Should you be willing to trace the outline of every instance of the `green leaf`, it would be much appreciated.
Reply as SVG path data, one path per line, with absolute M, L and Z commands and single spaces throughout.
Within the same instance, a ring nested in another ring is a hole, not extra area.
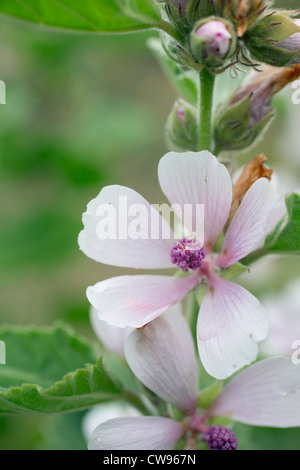
M 119 385 L 115 384 L 106 370 L 101 358 L 96 365 L 86 364 L 95 360 L 93 348 L 70 329 L 62 326 L 57 326 L 52 328 L 30 328 L 22 329 L 14 327 L 0 328 L 0 339 L 5 342 L 7 354 L 6 360 L 7 364 L 0 366 L 0 414 L 27 413 L 49 413 L 82 409 L 95 404 L 117 398 L 123 394 Z
M 78 31 L 100 33 L 117 33 L 135 31 L 147 29 L 157 26 L 158 27 L 161 20 L 161 16 L 159 7 L 155 0 L 42 0 L 0 0 L 0 13 L 37 24 L 72 31 Z
M 184 99 L 188 102 L 194 105 L 197 105 L 198 95 L 196 77 L 196 73 L 189 71 L 185 71 L 175 62 L 166 54 L 159 40 L 153 38 L 148 41 L 148 46 L 154 54 L 170 82 L 179 96 Z
M 265 241 L 265 248 L 270 252 L 300 254 L 300 194 L 292 193 L 286 196 L 285 201 L 287 209 L 287 215 L 278 223 L 273 232 L 268 235 Z

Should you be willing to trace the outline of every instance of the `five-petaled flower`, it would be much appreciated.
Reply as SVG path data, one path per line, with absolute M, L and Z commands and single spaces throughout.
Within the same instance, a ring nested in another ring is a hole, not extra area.
M 299 394 L 300 368 L 292 364 L 291 359 L 279 358 L 266 359 L 251 366 L 236 376 L 228 383 L 215 400 L 208 404 L 206 408 L 198 409 L 198 377 L 197 362 L 193 341 L 189 327 L 177 305 L 142 329 L 133 331 L 128 337 L 125 343 L 125 355 L 128 363 L 137 378 L 148 388 L 164 401 L 171 404 L 182 412 L 181 418 L 176 421 L 173 417 L 143 416 L 114 418 L 100 424 L 94 431 L 89 443 L 89 450 L 166 450 L 175 448 L 181 438 L 185 438 L 186 448 L 197 449 L 200 441 L 204 440 L 212 450 L 234 450 L 237 446 L 237 439 L 231 430 L 220 425 L 213 424 L 211 420 L 226 417 L 236 421 L 257 426 L 288 427 L 300 426 Z
M 181 154 L 173 153 L 166 154 L 160 161 L 158 171 L 160 186 L 172 205 L 178 207 L 204 205 L 204 246 L 199 245 L 201 238 L 195 223 L 196 211 L 192 211 L 190 232 L 196 226 L 196 234 L 193 240 L 187 238 L 178 242 L 174 238 L 144 239 L 132 240 L 124 237 L 102 239 L 97 231 L 98 218 L 97 209 L 101 204 L 113 205 L 118 216 L 118 201 L 121 196 L 127 197 L 129 203 L 142 204 L 149 208 L 149 217 L 157 224 L 167 224 L 162 218 L 154 217 L 154 210 L 144 198 L 130 188 L 119 186 L 109 186 L 104 188 L 96 199 L 90 202 L 83 217 L 84 228 L 79 237 L 80 249 L 94 260 L 116 266 L 148 269 L 171 268 L 178 259 L 178 267 L 189 273 L 185 276 L 129 275 L 115 277 L 98 283 L 87 290 L 88 299 L 98 312 L 99 318 L 115 326 L 139 328 L 147 324 L 184 298 L 186 294 L 205 281 L 207 289 L 199 311 L 197 330 L 198 347 L 201 360 L 208 373 L 219 379 L 225 378 L 256 359 L 258 351 L 258 343 L 267 337 L 269 327 L 266 312 L 256 298 L 241 286 L 221 276 L 221 272 L 246 256 L 261 243 L 268 231 L 268 222 L 278 198 L 271 183 L 265 178 L 258 179 L 250 188 L 244 197 L 225 234 L 221 250 L 215 254 L 214 248 L 228 218 L 232 201 L 232 182 L 227 169 L 208 151 L 196 153 L 190 152 Z M 196 257 L 192 254 L 196 248 Z

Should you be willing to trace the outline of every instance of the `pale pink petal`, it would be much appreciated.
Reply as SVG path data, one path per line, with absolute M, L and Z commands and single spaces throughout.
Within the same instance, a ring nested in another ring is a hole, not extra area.
M 192 413 L 196 407 L 198 392 L 198 382 L 197 363 L 193 339 L 187 322 L 180 312 L 179 306 L 175 306 L 166 313 L 148 324 L 142 329 L 133 331 L 126 340 L 125 347 L 125 356 L 130 367 L 140 381 L 161 398 L 183 411 Z
M 142 275 L 138 276 L 121 276 L 102 281 L 87 289 L 87 296 L 90 302 L 98 312 L 99 319 L 108 322 L 109 324 L 123 328 L 129 326 L 135 328 L 139 328 L 150 322 L 163 313 L 169 308 L 177 303 L 192 289 L 196 286 L 199 281 L 197 275 L 192 275 L 184 277 L 161 276 L 149 275 Z
M 196 227 L 196 215 L 195 208 L 196 204 L 204 204 L 204 227 L 205 245 L 212 248 L 216 240 L 220 234 L 226 222 L 230 209 L 232 198 L 232 185 L 230 176 L 226 168 L 212 154 L 206 151 L 196 153 L 192 152 L 182 153 L 176 153 L 172 152 L 165 155 L 160 161 L 158 170 L 159 182 L 164 193 L 172 204 L 179 204 L 183 210 L 184 204 L 192 204 L 193 207 L 191 220 L 193 221 L 192 226 L 188 228 L 197 235 L 200 227 Z M 190 217 L 190 211 L 186 209 L 183 213 Z
M 269 327 L 268 319 L 265 311 L 257 299 L 240 285 L 221 278 L 217 278 L 208 284 L 207 292 L 202 303 L 199 314 L 197 329 L 198 347 L 201 360 L 208 373 L 218 379 L 225 379 L 244 366 L 249 364 L 256 359 L 258 352 L 257 342 L 264 340 L 267 336 Z
M 121 355 L 124 355 L 124 349 L 125 341 L 128 336 L 132 331 L 132 328 L 129 327 L 125 328 L 119 328 L 111 325 L 104 321 L 99 319 L 98 311 L 91 306 L 90 313 L 90 318 L 93 329 L 97 337 L 104 346 L 109 350 L 116 352 Z
M 241 204 L 234 217 L 225 236 L 221 252 L 218 258 L 218 265 L 225 268 L 235 263 L 247 255 L 257 247 L 263 240 L 267 234 L 270 228 L 270 217 L 277 204 L 278 198 L 273 186 L 266 178 L 259 178 L 250 188 L 243 199 Z
M 90 440 L 96 427 L 105 422 L 112 419 L 124 417 L 138 417 L 142 414 L 134 407 L 125 402 L 119 401 L 115 401 L 110 402 L 102 403 L 91 408 L 84 414 L 82 421 L 82 430 L 86 441 Z
M 88 257 L 105 264 L 124 267 L 153 269 L 158 268 L 173 268 L 170 258 L 170 251 L 174 243 L 172 230 L 159 214 L 141 195 L 129 188 L 115 185 L 103 188 L 99 195 L 87 205 L 87 210 L 83 215 L 84 230 L 79 234 L 79 247 Z M 139 238 L 133 240 L 132 235 Z M 132 225 L 135 219 L 137 224 Z
M 210 410 L 212 416 L 230 416 L 233 420 L 257 426 L 266 426 L 283 428 L 300 426 L 300 369 L 299 365 L 294 365 L 290 358 L 271 358 L 259 362 L 253 365 L 235 377 L 224 389 Z
M 118 418 L 107 421 L 96 428 L 90 441 L 88 446 L 89 450 L 170 450 L 175 448 L 178 440 L 181 438 L 185 430 L 183 424 L 166 418 L 156 417 L 130 417 L 128 418 Z

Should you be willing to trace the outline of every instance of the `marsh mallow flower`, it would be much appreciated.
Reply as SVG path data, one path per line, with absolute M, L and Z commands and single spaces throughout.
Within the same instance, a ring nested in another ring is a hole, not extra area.
M 120 186 L 110 186 L 103 189 L 97 198 L 90 202 L 86 212 L 83 216 L 84 228 L 79 237 L 80 250 L 97 261 L 117 266 L 146 269 L 172 268 L 175 262 L 188 275 L 180 276 L 143 275 L 128 275 L 116 277 L 100 282 L 87 290 L 88 299 L 97 311 L 100 319 L 119 327 L 141 328 L 184 298 L 187 293 L 204 283 L 207 289 L 199 311 L 197 334 L 200 357 L 206 370 L 216 378 L 225 378 L 256 359 L 258 348 L 257 342 L 264 340 L 268 333 L 268 319 L 265 311 L 256 298 L 241 286 L 221 276 L 222 272 L 246 256 L 260 244 L 268 232 L 268 221 L 277 201 L 277 197 L 271 184 L 266 178 L 260 178 L 248 190 L 230 224 L 219 253 L 214 252 L 215 244 L 227 221 L 232 201 L 232 182 L 227 169 L 208 151 L 198 153 L 189 152 L 182 154 L 170 153 L 164 156 L 159 163 L 158 174 L 161 187 L 170 202 L 179 212 L 190 211 L 187 218 L 190 222 L 189 231 L 193 234 L 193 241 L 188 237 L 178 242 L 172 235 L 167 239 L 161 237 L 156 239 L 146 238 L 133 239 L 123 236 L 107 238 L 102 237 L 98 230 L 99 217 L 97 212 L 99 205 L 106 204 L 114 209 L 114 215 L 118 218 L 120 214 L 119 198 L 126 195 L 129 205 L 135 203 L 147 208 L 147 216 L 143 215 L 141 224 L 152 228 L 158 226 L 171 230 L 167 223 L 142 196 L 128 188 Z M 197 211 L 193 210 L 198 204 L 204 204 L 204 241 L 202 237 L 203 226 L 197 227 Z M 181 251 L 186 255 L 175 257 Z M 195 258 L 192 251 L 196 248 Z
M 233 378 L 225 387 L 214 401 L 204 409 L 197 409 L 198 389 L 198 380 L 197 363 L 193 341 L 187 322 L 178 310 L 173 309 L 144 327 L 131 333 L 126 341 L 125 350 L 126 359 L 133 372 L 141 382 L 159 397 L 183 412 L 179 421 L 169 417 L 148 416 L 115 418 L 100 424 L 94 431 L 89 443 L 89 450 L 162 450 L 175 449 L 181 437 L 186 440 L 186 448 L 191 448 L 189 441 L 192 437 L 192 448 L 196 449 L 201 440 L 206 441 L 209 448 L 215 450 L 235 450 L 237 446 L 237 439 L 231 429 L 211 423 L 212 418 L 226 417 L 236 421 L 257 426 L 291 427 L 300 425 L 299 390 L 300 368 L 293 365 L 291 361 L 283 358 L 268 359 L 255 364 Z

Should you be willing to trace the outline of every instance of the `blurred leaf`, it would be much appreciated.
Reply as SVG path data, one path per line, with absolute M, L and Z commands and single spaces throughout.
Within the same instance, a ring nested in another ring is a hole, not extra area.
M 14 327 L 8 327 L 0 329 L 0 339 L 6 343 L 7 359 L 7 364 L 0 367 L 0 414 L 29 413 L 49 413 L 82 409 L 95 404 L 120 397 L 121 390 L 111 379 L 106 371 L 101 358 L 96 365 L 86 364 L 95 360 L 93 348 L 68 328 L 60 326 L 40 329 L 34 328 L 21 329 Z M 68 372 L 75 369 L 75 372 Z
M 84 367 L 86 363 L 95 362 L 95 355 L 91 345 L 74 332 L 72 328 L 60 324 L 52 327 L 44 328 L 30 327 L 4 326 L 0 328 L 0 339 L 5 342 L 7 354 L 7 364 L 0 368 L 0 381 L 1 387 L 19 386 L 25 383 L 36 383 L 44 387 L 48 387 L 60 379 L 71 370 Z
M 234 427 L 234 432 L 239 441 L 238 450 L 300 450 L 300 428 L 280 429 L 248 426 L 237 422 Z
M 292 193 L 286 196 L 285 201 L 287 209 L 287 214 L 277 225 L 271 234 L 268 235 L 265 242 L 265 247 L 269 252 L 284 253 L 289 253 L 300 254 L 300 194 Z
M 147 29 L 158 25 L 161 18 L 159 7 L 154 0 L 86 0 L 83 2 L 79 0 L 26 0 L 26 2 L 15 0 L 0 0 L 0 13 L 37 24 L 74 31 L 79 31 L 101 33 L 115 33 L 135 31 Z
M 79 218 L 77 221 L 68 211 L 61 208 L 53 208 L 45 207 L 43 208 L 35 208 L 29 212 L 24 210 L 19 217 L 10 221 L 10 224 L 3 225 L 0 234 L 0 246 L 2 247 L 0 255 L 0 265 L 6 270 L 12 268 L 35 264 L 41 266 L 49 265 L 58 261 L 60 262 L 70 254 L 75 247 L 77 251 L 77 233 L 79 232 L 81 224 Z
M 154 54 L 161 66 L 167 77 L 175 89 L 179 96 L 194 105 L 197 105 L 198 96 L 196 80 L 196 74 L 193 72 L 181 70 L 183 69 L 180 66 L 168 57 L 163 48 L 159 40 L 153 38 L 148 41 L 148 45 Z
M 74 412 L 74 413 L 54 415 L 47 415 L 45 422 L 42 422 L 39 428 L 41 435 L 41 442 L 38 442 L 36 446 L 38 450 L 87 450 L 87 445 L 82 432 L 82 419 L 85 413 L 86 412 Z

